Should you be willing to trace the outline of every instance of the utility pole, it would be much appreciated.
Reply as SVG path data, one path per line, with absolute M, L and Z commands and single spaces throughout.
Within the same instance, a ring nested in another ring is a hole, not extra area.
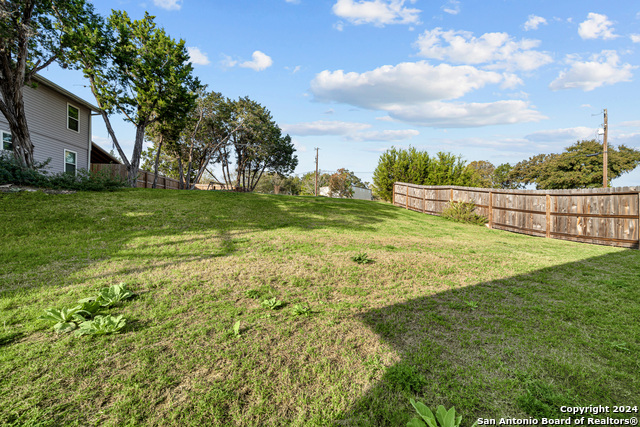
M 608 135 L 608 118 L 607 109 L 604 109 L 604 125 L 603 148 L 603 188 L 608 188 L 608 141 L 607 143 Z
M 318 152 L 319 148 L 316 148 L 316 161 L 315 180 L 315 196 L 318 196 Z

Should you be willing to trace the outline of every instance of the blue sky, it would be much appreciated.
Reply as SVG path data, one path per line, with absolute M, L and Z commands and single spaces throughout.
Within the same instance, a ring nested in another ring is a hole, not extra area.
M 293 137 L 299 159 L 298 173 L 314 170 L 315 146 L 320 148 L 320 169 L 331 171 L 344 167 L 356 172 L 364 181 L 370 181 L 380 154 L 390 147 L 415 147 L 433 154 L 441 150 L 461 155 L 466 161 L 487 160 L 496 165 L 507 162 L 514 164 L 535 154 L 557 152 L 581 139 L 594 139 L 603 121 L 602 110 L 609 109 L 609 142 L 640 148 L 639 84 L 636 77 L 640 63 L 640 5 L 637 1 L 619 0 L 612 2 L 579 1 L 465 0 L 238 0 L 224 1 L 166 0 L 128 1 L 93 1 L 98 11 L 107 16 L 112 8 L 124 10 L 137 19 L 148 10 L 173 38 L 185 38 L 198 78 L 212 89 L 232 98 L 246 95 L 266 106 L 282 129 Z M 41 74 L 91 102 L 95 102 L 80 73 L 52 66 Z M 117 119 L 116 133 L 129 154 L 135 134 L 132 127 Z M 98 116 L 94 120 L 94 139 L 108 150 L 111 146 L 103 123 Z M 640 185 L 640 169 L 613 181 L 615 186 Z

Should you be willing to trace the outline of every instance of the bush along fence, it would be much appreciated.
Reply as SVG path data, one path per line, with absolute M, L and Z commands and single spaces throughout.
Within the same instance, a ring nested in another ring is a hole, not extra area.
M 109 171 L 112 177 L 120 177 L 124 180 L 128 180 L 128 173 L 125 165 L 117 164 L 91 164 L 91 172 L 96 172 Z M 139 170 L 136 188 L 152 188 L 155 175 L 154 173 L 142 170 Z M 157 186 L 158 189 L 179 189 L 180 181 L 160 175 L 158 175 Z
M 450 201 L 471 202 L 475 204 L 477 213 L 486 217 L 490 228 L 498 229 L 537 236 L 629 248 L 639 248 L 640 202 L 640 187 L 627 187 L 592 189 L 552 190 L 511 190 L 449 186 L 425 186 L 396 182 L 393 188 L 393 204 L 414 211 L 435 215 L 440 215 Z

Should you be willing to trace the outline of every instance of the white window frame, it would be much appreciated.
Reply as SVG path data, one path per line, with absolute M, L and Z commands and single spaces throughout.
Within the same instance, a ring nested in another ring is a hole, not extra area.
M 66 165 L 68 164 L 66 160 L 66 156 L 67 152 L 76 154 L 75 155 L 75 167 L 74 176 L 77 176 L 78 166 L 78 153 L 74 151 L 66 149 L 64 149 L 63 166 L 64 164 L 64 173 L 67 173 L 66 169 Z
M 67 109 L 66 113 L 67 119 L 67 129 L 72 131 L 75 132 L 80 133 L 80 108 L 75 105 L 68 103 L 67 104 Z M 78 112 L 78 116 L 77 120 L 78 124 L 78 128 L 79 129 L 75 130 L 69 127 L 69 119 L 74 119 L 70 116 L 69 111 L 69 107 L 71 107 L 75 108 Z
M 7 134 L 11 136 L 12 138 L 12 136 L 11 132 L 1 131 L 0 132 L 0 137 L 2 137 L 2 145 L 0 145 L 0 151 L 8 152 L 12 152 L 9 150 L 5 150 L 4 147 L 4 135 Z M 13 145 L 13 140 L 12 143 Z

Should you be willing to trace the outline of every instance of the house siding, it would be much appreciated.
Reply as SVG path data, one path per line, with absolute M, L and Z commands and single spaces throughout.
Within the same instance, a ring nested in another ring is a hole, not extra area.
M 85 106 L 50 88 L 43 84 L 38 84 L 36 88 L 25 86 L 23 92 L 25 112 L 34 149 L 34 161 L 43 162 L 50 158 L 51 160 L 45 169 L 49 172 L 54 173 L 64 172 L 64 149 L 77 152 L 77 169 L 86 169 L 89 159 L 91 111 Z M 68 103 L 79 109 L 79 132 L 74 131 L 67 128 L 67 107 Z M 0 130 L 10 132 L 9 126 L 4 116 L 0 114 Z

